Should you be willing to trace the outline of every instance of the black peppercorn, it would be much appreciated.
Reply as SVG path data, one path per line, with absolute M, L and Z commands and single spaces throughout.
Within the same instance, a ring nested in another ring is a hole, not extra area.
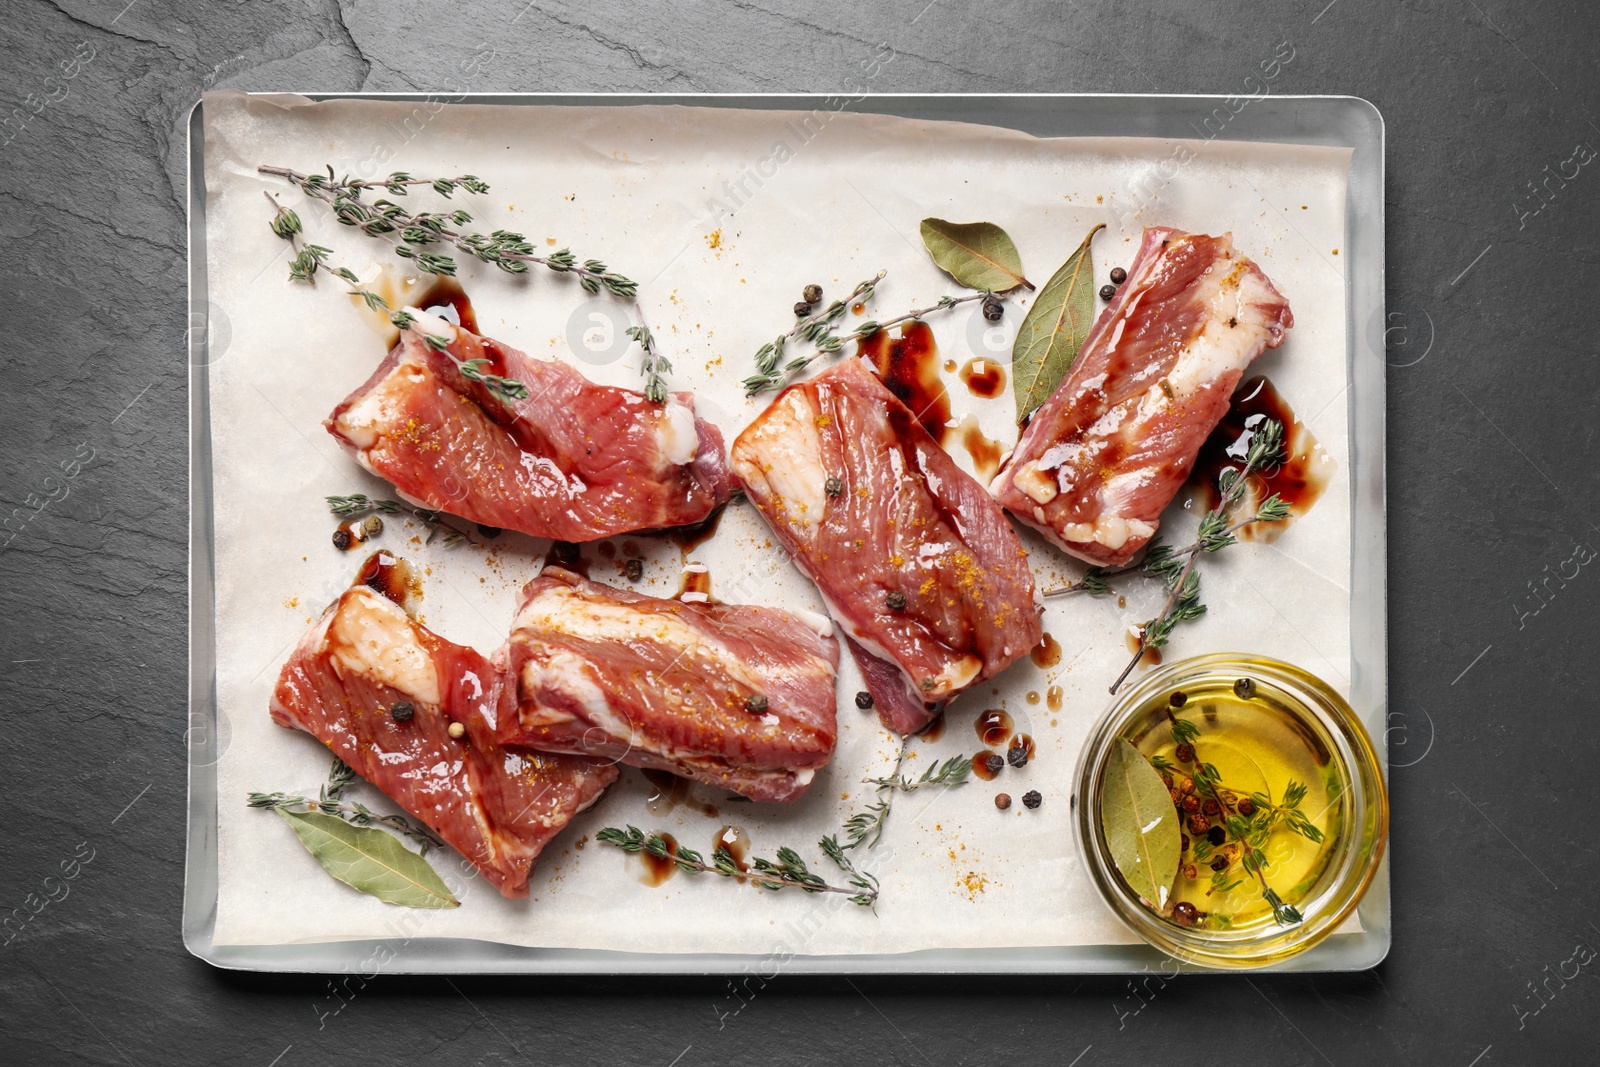
M 477 529 L 480 535 L 486 539 L 491 540 L 498 538 L 503 532 L 501 528 L 479 523 Z
M 768 698 L 761 694 L 753 694 L 745 701 L 745 709 L 749 712 L 755 714 L 760 714 L 764 713 L 768 710 L 769 704 Z
M 804 300 L 808 303 L 814 304 L 822 300 L 823 292 L 822 288 L 819 284 L 813 283 L 805 286 L 802 295 Z
M 1198 875 L 1198 869 L 1193 863 L 1184 865 L 1182 872 L 1185 877 L 1191 880 L 1195 880 Z
M 1005 765 L 1005 761 L 996 753 L 988 752 L 981 757 L 984 768 L 991 776 L 999 774 Z
M 1240 815 L 1248 817 L 1254 814 L 1256 807 L 1252 800 L 1246 797 L 1239 800 L 1237 804 L 1237 810 Z
M 796 317 L 803 317 L 807 316 L 811 313 L 812 309 L 811 305 L 802 301 L 795 304 L 793 309 Z
M 1127 273 L 1125 269 L 1121 267 L 1111 268 L 1109 276 L 1112 283 L 1119 286 L 1127 280 Z
M 981 305 L 983 316 L 988 322 L 998 322 L 1004 315 L 1004 303 L 992 295 L 984 299 Z
M 1173 906 L 1172 913 L 1173 920 L 1182 926 L 1191 927 L 1197 923 L 1199 916 L 1198 912 L 1194 905 L 1185 901 L 1180 901 Z
M 1186 704 L 1187 696 L 1182 690 L 1172 692 L 1169 696 L 1169 702 L 1172 707 L 1177 708 L 1183 707 Z
M 1105 284 L 1099 291 L 1100 298 L 1104 301 L 1110 302 L 1115 297 L 1116 291 L 1116 287 L 1110 284 Z
M 1217 856 L 1210 862 L 1210 866 L 1213 871 L 1222 871 L 1227 869 L 1229 865 L 1228 858 L 1221 856 Z
M 1199 811 L 1201 807 L 1201 803 L 1198 797 L 1191 794 L 1183 797 L 1180 806 L 1185 813 L 1192 814 Z
M 1180 834 L 1180 852 L 1186 852 L 1189 848 L 1191 842 L 1187 834 Z
M 1025 747 L 1020 745 L 1016 745 L 1009 748 L 1006 755 L 1006 760 L 1012 767 L 1020 769 L 1025 766 L 1029 759 L 1029 755 Z
M 885 604 L 888 610 L 897 612 L 904 610 L 907 604 L 907 599 L 903 592 L 897 590 L 888 593 L 885 600 Z
M 843 491 L 843 486 L 842 479 L 836 476 L 831 476 L 826 479 L 824 488 L 825 492 L 828 497 L 837 497 L 841 495 Z
M 1012 803 L 1012 799 L 1009 794 L 1001 792 L 995 796 L 995 804 L 998 809 L 1003 811 L 1009 809 Z
M 1189 814 L 1184 823 L 1189 832 L 1196 836 L 1207 833 L 1212 829 L 1210 821 L 1206 816 L 1199 814 Z
M 1180 792 L 1186 794 L 1194 792 L 1195 786 L 1192 778 L 1186 776 L 1178 780 L 1177 787 Z
M 1185 743 L 1177 746 L 1175 753 L 1176 758 L 1181 762 L 1190 763 L 1194 762 L 1196 757 L 1195 750 L 1192 745 Z
M 1184 798 L 1184 795 L 1175 787 L 1168 789 L 1174 805 L 1181 805 Z
M 348 530 L 341 527 L 335 530 L 332 535 L 332 542 L 335 547 L 340 550 L 345 550 L 349 548 L 353 539 L 351 534 Z
M 398 722 L 408 722 L 414 717 L 414 706 L 411 702 L 402 700 L 395 703 L 390 709 L 390 713 L 393 719 Z
M 643 571 L 643 560 L 638 558 L 630 558 L 625 562 L 624 569 L 624 573 L 627 579 L 632 582 L 636 582 L 642 579 Z
M 855 703 L 858 709 L 865 710 L 872 709 L 874 702 L 870 693 L 866 691 L 859 691 L 855 696 Z
M 1236 680 L 1233 687 L 1236 695 L 1242 699 L 1251 699 L 1255 692 L 1255 684 L 1252 679 L 1246 677 Z
M 1030 809 L 1037 809 L 1042 803 L 1042 796 L 1040 792 L 1036 790 L 1031 790 L 1023 795 L 1022 800 L 1024 806 Z
M 1206 831 L 1208 842 L 1214 846 L 1220 846 L 1226 841 L 1226 832 L 1224 828 L 1220 826 L 1215 826 Z
M 1203 813 L 1209 816 L 1214 816 L 1220 813 L 1220 806 L 1216 800 L 1212 799 L 1206 799 L 1201 806 Z

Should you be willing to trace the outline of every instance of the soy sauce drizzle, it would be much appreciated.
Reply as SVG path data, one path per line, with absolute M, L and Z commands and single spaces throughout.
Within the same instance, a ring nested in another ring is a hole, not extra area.
M 666 538 L 679 546 L 685 555 L 692 552 L 714 536 L 718 529 L 723 516 L 727 508 L 727 504 L 722 504 L 715 509 L 701 522 L 687 526 L 677 527 L 665 532 Z M 624 553 L 634 555 L 638 553 L 629 550 L 628 543 L 624 542 Z
M 678 841 L 670 834 L 661 832 L 660 836 L 666 847 L 668 856 L 658 856 L 642 850 L 638 853 L 644 865 L 646 872 L 644 880 L 647 885 L 660 886 L 677 872 L 678 866 L 672 857 L 676 855 L 678 848 Z
M 988 438 L 982 431 L 975 416 L 969 414 L 960 421 L 955 429 L 959 430 L 962 443 L 973 463 L 974 470 L 981 482 L 987 482 L 998 472 L 999 464 L 1004 448 L 1000 443 Z
M 1241 469 L 1255 431 L 1269 419 L 1282 423 L 1285 433 L 1285 455 L 1282 461 L 1252 474 L 1244 497 L 1235 509 L 1234 521 L 1246 516 L 1262 500 L 1275 493 L 1289 505 L 1291 518 L 1277 523 L 1254 523 L 1238 532 L 1243 540 L 1271 540 L 1311 509 L 1326 488 L 1336 465 L 1266 376 L 1255 376 L 1242 383 L 1233 395 L 1227 412 L 1199 451 L 1186 490 L 1189 496 L 1184 507 L 1198 511 L 1210 510 L 1218 501 L 1218 479 L 1224 471 Z
M 712 579 L 708 568 L 701 564 L 687 564 L 683 572 L 677 599 L 686 603 L 695 603 L 708 604 L 717 602 L 712 595 Z
M 690 796 L 690 782 L 685 779 L 666 771 L 654 768 L 642 768 L 641 773 L 655 790 L 645 803 L 654 814 L 666 814 L 681 807 L 698 812 L 708 817 L 715 818 L 721 813 L 714 805 L 697 801 Z
M 995 360 L 985 357 L 975 357 L 962 366 L 958 375 L 972 395 L 987 399 L 995 398 L 1004 391 L 1007 381 L 1004 368 Z
M 409 612 L 422 595 L 421 587 L 409 564 L 386 550 L 377 550 L 365 561 L 353 584 L 366 586 L 386 597 Z
M 999 709 L 991 709 L 983 712 L 975 722 L 975 729 L 979 738 L 984 745 L 994 748 L 1003 748 L 1011 738 L 1014 730 L 1014 723 L 1009 713 Z
M 869 357 L 878 375 L 890 392 L 903 402 L 921 425 L 935 441 L 943 442 L 951 415 L 950 400 L 939 373 L 938 353 L 931 328 L 923 321 L 913 320 L 900 327 L 900 337 L 892 337 L 889 329 L 880 330 L 858 342 L 860 354 Z
M 943 735 L 946 724 L 946 718 L 941 714 L 930 722 L 917 736 L 921 740 L 932 742 L 939 740 Z
M 575 573 L 585 578 L 589 578 L 589 562 L 583 557 L 580 545 L 561 541 L 553 541 L 546 555 L 544 562 L 545 567 L 559 567 Z
M 455 279 L 443 276 L 436 276 L 435 280 L 415 303 L 417 308 L 450 322 L 473 334 L 481 334 L 473 305 L 461 286 Z
M 1049 633 L 1044 633 L 1039 644 L 1031 650 L 1030 656 L 1034 664 L 1041 668 L 1051 668 L 1060 664 L 1062 657 L 1062 647 Z
M 990 757 L 996 757 L 998 754 L 989 749 L 982 749 L 972 757 L 972 773 L 981 780 L 992 781 L 998 776 L 998 771 L 990 769 Z
M 714 858 L 718 850 L 725 850 L 729 855 L 736 869 L 746 873 L 749 869 L 748 856 L 750 841 L 748 834 L 742 827 L 735 825 L 723 825 L 712 839 L 711 854 Z

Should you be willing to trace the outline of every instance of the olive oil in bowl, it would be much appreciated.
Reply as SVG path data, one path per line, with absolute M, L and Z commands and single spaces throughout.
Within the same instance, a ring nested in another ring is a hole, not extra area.
M 1279 661 L 1240 655 L 1214 655 L 1183 661 L 1154 672 L 1122 697 L 1092 733 L 1079 773 L 1075 822 L 1089 873 L 1117 914 L 1152 945 L 1183 960 L 1210 967 L 1258 967 L 1303 951 L 1330 933 L 1353 911 L 1378 867 L 1387 826 L 1387 806 L 1381 771 L 1366 731 L 1341 697 L 1314 676 Z M 1125 742 L 1140 757 L 1112 758 Z M 1127 870 L 1130 855 L 1146 866 L 1145 872 Z M 1140 793 L 1130 817 L 1127 795 Z

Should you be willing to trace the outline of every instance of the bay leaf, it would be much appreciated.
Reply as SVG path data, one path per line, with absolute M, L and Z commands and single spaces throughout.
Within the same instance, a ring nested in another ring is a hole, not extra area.
M 310 853 L 331 875 L 354 888 L 388 903 L 417 908 L 454 908 L 460 905 L 424 857 L 407 849 L 391 834 L 373 827 L 360 827 L 324 813 L 290 811 L 274 809 L 287 821 Z
M 1177 871 L 1181 848 L 1178 815 L 1167 787 L 1154 767 L 1128 741 L 1118 739 L 1108 756 L 1101 792 L 1100 818 L 1102 830 L 1117 869 L 1132 889 L 1164 912 Z
M 1012 382 L 1019 422 L 1045 402 L 1068 374 L 1094 318 L 1094 273 L 1090 242 L 1104 224 L 1095 225 L 1077 249 L 1042 288 L 1019 327 L 1012 353 Z
M 1000 226 L 988 222 L 954 223 L 935 218 L 925 218 L 920 225 L 921 236 L 934 262 L 962 286 L 979 291 L 1006 292 L 1021 286 L 1034 287 L 1025 278 L 1019 253 L 1014 242 Z

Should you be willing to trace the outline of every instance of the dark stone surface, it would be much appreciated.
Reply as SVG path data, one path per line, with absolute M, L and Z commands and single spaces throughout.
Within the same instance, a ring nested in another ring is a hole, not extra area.
M 1272 1065 L 1594 1063 L 1597 962 L 1558 978 L 1576 943 L 1600 944 L 1591 913 L 1600 861 L 1592 840 L 1597 726 L 1591 676 L 1598 577 L 1590 564 L 1548 581 L 1542 608 L 1529 589 L 1600 543 L 1594 317 L 1600 170 L 1590 163 L 1532 216 L 1531 189 L 1584 142 L 1600 146 L 1594 11 L 1584 0 L 1521 5 L 1499 0 L 1297 0 L 1287 3 L 895 3 L 483 3 L 453 14 L 417 1 L 172 3 L 158 0 L 8 0 L 0 26 L 0 92 L 31 119 L 0 152 L 0 282 L 11 306 L 0 401 L 0 501 L 30 517 L 0 553 L 3 598 L 0 912 L 32 908 L 83 841 L 94 859 L 0 950 L 0 1061 L 19 1064 L 618 1063 L 1194 1063 L 1231 1055 Z M 498 54 L 472 89 L 805 90 L 837 88 L 886 42 L 897 56 L 871 87 L 882 90 L 1242 91 L 1252 65 L 1286 37 L 1298 51 L 1274 91 L 1365 95 L 1388 119 L 1389 302 L 1411 332 L 1390 376 L 1390 556 L 1393 750 L 1394 951 L 1374 972 L 1344 976 L 1185 978 L 1167 985 L 1137 1014 L 1126 979 L 774 979 L 740 1007 L 725 980 L 378 978 L 319 1028 L 326 979 L 225 974 L 189 957 L 180 941 L 185 785 L 186 456 L 184 134 L 187 111 L 205 88 L 411 90 L 437 88 L 484 41 Z M 82 41 L 95 55 L 66 81 L 59 66 Z

